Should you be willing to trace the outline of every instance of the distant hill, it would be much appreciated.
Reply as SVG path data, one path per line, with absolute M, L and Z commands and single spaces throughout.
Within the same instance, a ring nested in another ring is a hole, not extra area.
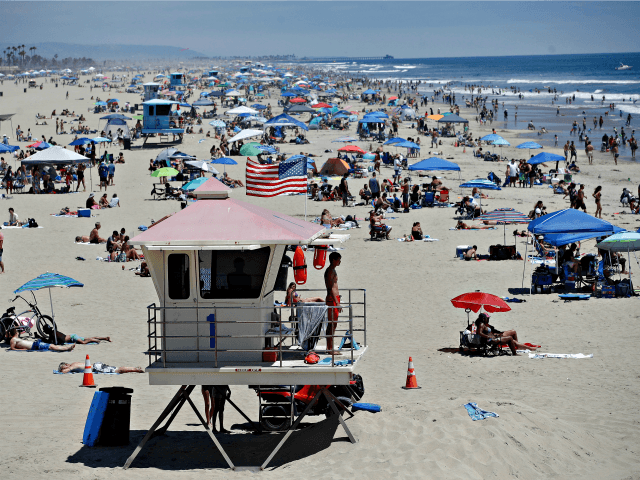
M 37 47 L 36 54 L 46 58 L 50 58 L 57 54 L 59 59 L 70 57 L 80 58 L 83 57 L 91 58 L 97 61 L 110 60 L 134 60 L 157 59 L 188 59 L 200 56 L 207 56 L 200 52 L 189 50 L 184 50 L 180 47 L 155 45 L 123 45 L 115 44 L 111 45 L 107 44 L 98 45 L 72 44 L 53 42 L 46 42 L 26 45 L 27 54 L 29 54 L 28 48 L 32 46 Z

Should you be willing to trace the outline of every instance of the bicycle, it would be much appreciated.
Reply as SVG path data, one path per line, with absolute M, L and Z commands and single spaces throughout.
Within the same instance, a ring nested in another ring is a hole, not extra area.
M 19 298 L 23 300 L 30 308 L 18 314 L 15 313 L 15 306 L 10 308 L 4 313 L 0 319 L 0 338 L 4 339 L 7 333 L 13 328 L 17 328 L 22 332 L 31 333 L 31 328 L 35 325 L 40 336 L 44 339 L 50 338 L 51 343 L 57 344 L 55 336 L 55 332 L 57 332 L 57 327 L 52 317 L 42 314 L 37 305 L 35 294 L 31 291 L 33 298 L 33 304 L 19 294 L 11 301 L 14 302 Z M 52 339 L 49 332 L 54 332 Z M 23 319 L 28 316 L 28 320 Z

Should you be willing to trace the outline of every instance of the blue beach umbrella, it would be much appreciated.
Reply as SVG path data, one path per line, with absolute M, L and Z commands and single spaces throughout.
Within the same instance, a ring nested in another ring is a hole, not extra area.
M 193 191 L 207 181 L 210 179 L 205 177 L 201 177 L 193 180 L 187 183 L 180 188 L 184 191 Z
M 86 144 L 91 143 L 92 140 L 88 138 L 84 137 L 82 137 L 73 141 L 68 145 L 73 146 L 77 146 Z
M 501 190 L 501 187 L 492 182 L 487 179 L 476 179 L 464 183 L 458 186 L 461 188 L 475 188 L 493 190 Z
M 390 145 L 398 143 L 401 143 L 406 141 L 407 140 L 399 137 L 395 137 L 393 138 L 392 138 L 383 143 L 383 145 Z
M 217 159 L 213 159 L 209 162 L 212 164 L 223 164 L 224 166 L 224 171 L 226 174 L 226 165 L 237 165 L 237 161 L 231 158 L 227 157 L 222 157 Z
M 490 134 L 480 138 L 481 141 L 490 142 L 497 141 L 495 140 L 500 140 L 504 139 L 499 135 L 495 134 Z
M 535 142 L 529 141 L 531 142 L 526 142 L 516 146 L 516 148 L 521 149 L 539 149 L 543 148 L 541 145 Z
M 224 121 L 220 120 L 214 120 L 208 123 L 210 124 L 210 125 L 217 128 L 222 128 L 226 127 L 226 123 Z
M 41 141 L 38 146 L 35 147 L 36 150 L 43 150 L 51 147 L 52 145 L 45 141 Z
M 112 141 L 108 138 L 102 137 L 96 137 L 90 140 L 96 143 L 103 143 L 110 142 Z
M 503 146 L 510 146 L 510 143 L 504 139 L 500 138 L 502 139 L 497 139 L 492 142 L 492 145 Z
M 29 281 L 14 291 L 15 294 L 19 294 L 27 291 L 31 291 L 35 298 L 34 292 L 45 288 L 49 290 L 52 318 L 55 319 L 52 302 L 51 288 L 56 287 L 83 287 L 83 284 L 69 277 L 55 273 L 51 273 L 47 272 Z M 54 319 L 53 326 L 54 333 L 53 338 L 53 343 L 57 344 L 56 338 L 57 334 L 55 321 Z
M 15 151 L 20 149 L 20 147 L 18 146 L 13 146 L 0 143 L 0 153 L 11 153 Z

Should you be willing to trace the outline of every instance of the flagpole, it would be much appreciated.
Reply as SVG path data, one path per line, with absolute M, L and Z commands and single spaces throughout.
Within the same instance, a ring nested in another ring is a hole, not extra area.
M 307 191 L 305 193 L 305 221 L 307 221 L 307 208 L 308 190 L 308 179 L 307 181 Z

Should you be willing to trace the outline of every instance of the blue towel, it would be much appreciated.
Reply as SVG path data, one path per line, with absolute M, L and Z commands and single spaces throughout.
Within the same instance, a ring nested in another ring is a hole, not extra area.
M 491 417 L 499 417 L 499 415 L 493 412 L 486 411 L 479 408 L 476 403 L 471 402 L 464 405 L 469 415 L 473 421 L 485 419 Z
M 118 373 L 112 373 L 98 372 L 92 371 L 93 375 L 98 374 L 117 375 L 121 375 Z M 80 372 L 68 372 L 67 374 L 84 374 L 84 371 Z M 65 374 L 57 370 L 53 370 L 53 374 Z

